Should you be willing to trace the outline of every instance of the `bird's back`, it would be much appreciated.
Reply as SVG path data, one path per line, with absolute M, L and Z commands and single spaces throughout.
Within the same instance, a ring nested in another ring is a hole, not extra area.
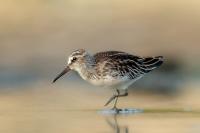
M 147 57 L 145 58 L 119 51 L 107 51 L 105 52 L 101 52 L 94 55 L 99 71 L 103 76 L 105 76 L 109 75 L 115 78 L 121 78 L 125 77 L 129 79 L 134 79 L 151 71 L 160 66 L 163 62 L 163 58 L 162 56 L 152 57 Z

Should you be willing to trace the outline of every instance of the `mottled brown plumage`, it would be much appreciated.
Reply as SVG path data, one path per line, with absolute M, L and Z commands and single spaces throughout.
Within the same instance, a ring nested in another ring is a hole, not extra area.
M 120 76 L 129 76 L 130 79 L 134 79 L 136 77 L 140 76 L 149 72 L 161 65 L 163 61 L 161 56 L 155 57 L 150 57 L 144 58 L 137 56 L 131 55 L 127 53 L 118 51 L 108 51 L 106 52 L 101 52 L 94 55 L 95 60 L 97 65 L 96 65 L 98 73 L 99 73 L 100 66 L 101 67 L 103 67 L 103 72 L 102 70 L 103 77 L 104 76 L 108 74 L 112 74 L 113 71 L 115 71 L 119 73 L 111 75 L 114 77 Z M 103 66 L 102 65 L 103 63 Z

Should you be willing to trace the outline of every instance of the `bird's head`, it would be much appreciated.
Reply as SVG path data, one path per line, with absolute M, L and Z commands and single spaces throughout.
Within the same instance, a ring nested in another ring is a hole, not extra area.
M 83 68 L 86 63 L 84 62 L 88 61 L 86 59 L 88 55 L 89 57 L 89 53 L 87 53 L 84 49 L 80 49 L 78 50 L 77 50 L 71 53 L 69 57 L 68 58 L 67 66 L 66 67 L 53 81 L 53 83 L 55 82 L 61 77 L 67 73 L 71 70 L 79 71 L 79 70 L 82 66 Z

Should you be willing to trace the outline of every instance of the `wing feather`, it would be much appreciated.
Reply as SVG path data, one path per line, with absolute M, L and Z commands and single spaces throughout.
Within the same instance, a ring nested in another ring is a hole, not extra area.
M 160 56 L 156 57 L 148 57 L 144 58 L 119 51 L 106 51 L 108 52 L 103 52 L 95 54 L 94 56 L 96 60 L 97 64 L 99 64 L 103 63 L 104 65 L 103 69 L 104 73 L 116 73 L 112 76 L 126 76 L 132 79 L 136 78 L 139 76 L 141 76 L 151 71 L 159 66 L 163 63 L 163 57 Z M 117 75 L 115 74 L 118 73 Z

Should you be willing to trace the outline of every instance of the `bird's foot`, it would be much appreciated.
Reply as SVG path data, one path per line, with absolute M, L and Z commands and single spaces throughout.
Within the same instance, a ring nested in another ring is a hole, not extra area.
M 115 106 L 111 109 L 111 110 L 115 111 L 117 114 L 121 111 L 123 110 L 121 109 L 120 109 Z

